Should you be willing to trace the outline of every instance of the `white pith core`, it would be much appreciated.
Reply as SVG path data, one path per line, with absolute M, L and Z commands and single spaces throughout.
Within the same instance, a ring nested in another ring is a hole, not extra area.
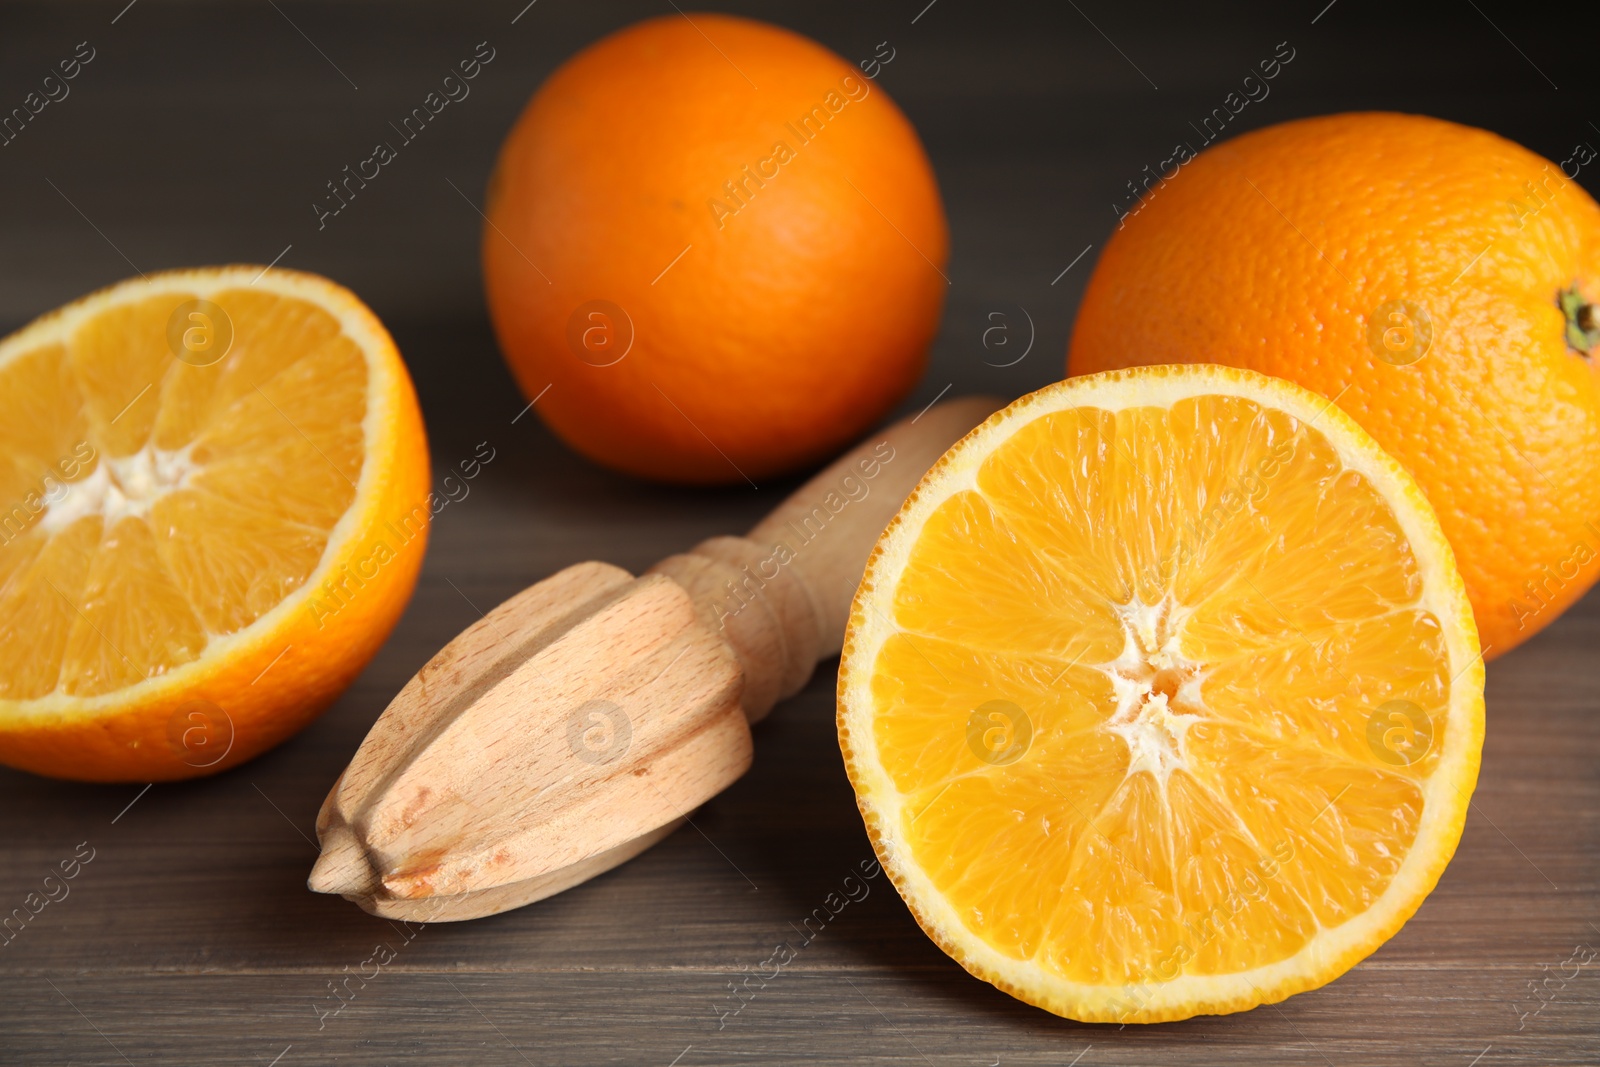
M 124 457 L 100 456 L 95 468 L 89 475 L 75 482 L 57 484 L 45 498 L 47 507 L 38 524 L 43 532 L 54 535 L 87 515 L 100 515 L 108 528 L 125 516 L 143 517 L 160 498 L 187 485 L 200 467 L 192 459 L 190 446 L 174 451 L 160 449 L 147 445 L 139 451 Z
M 1190 726 L 1203 717 L 1190 709 L 1204 709 L 1201 697 L 1201 665 L 1185 658 L 1179 647 L 1179 634 L 1185 613 L 1169 595 L 1153 605 L 1136 600 L 1116 608 L 1125 633 L 1125 648 L 1116 659 L 1097 667 L 1110 679 L 1117 705 L 1105 728 L 1123 738 L 1130 755 L 1125 777 L 1149 771 L 1164 792 L 1172 771 L 1189 768 L 1185 737 Z

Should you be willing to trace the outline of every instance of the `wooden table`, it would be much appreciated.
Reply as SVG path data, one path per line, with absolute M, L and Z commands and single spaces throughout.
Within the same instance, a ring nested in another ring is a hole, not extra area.
M 1418 916 L 1373 957 L 1325 989 L 1241 1015 L 1150 1027 L 1084 1026 L 1036 1011 L 969 977 L 927 941 L 881 876 L 735 1014 L 730 994 L 870 853 L 833 739 L 832 664 L 758 729 L 756 769 L 660 847 L 583 887 L 518 912 L 472 923 L 406 928 L 305 890 L 316 806 L 372 721 L 407 676 L 482 608 L 573 561 L 601 557 L 636 570 L 707 535 L 744 529 L 795 483 L 701 493 L 639 485 L 571 457 L 530 415 L 499 363 L 481 308 L 475 261 L 478 199 L 498 141 L 529 92 L 560 58 L 611 27 L 671 8 L 629 3 L 601 12 L 559 0 L 437 5 L 110 3 L 55 7 L 9 4 L 0 16 L 0 105 L 9 108 L 82 40 L 96 51 L 71 88 L 0 152 L 0 322 L 14 324 L 134 270 L 243 259 L 322 271 L 354 287 L 390 322 L 418 380 L 439 469 L 489 441 L 496 459 L 439 517 L 419 591 L 397 632 L 360 680 L 320 722 L 280 749 L 212 781 L 91 787 L 0 771 L 0 910 L 19 905 L 58 861 L 93 850 L 66 899 L 50 905 L 0 952 L 0 1064 L 709 1064 L 741 1062 L 1003 1064 L 1593 1064 L 1600 1061 L 1600 965 L 1565 962 L 1600 941 L 1600 596 L 1591 596 L 1538 638 L 1490 667 L 1484 772 L 1457 858 Z M 921 128 L 944 186 L 955 239 L 945 326 L 913 408 L 946 388 L 1017 394 L 1057 378 L 1074 307 L 1123 189 L 1285 39 L 1297 56 L 1236 128 L 1357 106 L 1419 110 L 1494 128 L 1557 160 L 1592 130 L 1592 53 L 1545 11 L 1488 1 L 1416 15 L 1359 0 L 1170 10 L 1086 1 L 1054 11 L 917 0 L 868 8 L 839 2 L 754 9 L 862 60 L 886 40 L 896 56 L 879 78 Z M 497 52 L 472 91 L 342 216 L 319 232 L 310 206 L 325 182 L 483 39 Z

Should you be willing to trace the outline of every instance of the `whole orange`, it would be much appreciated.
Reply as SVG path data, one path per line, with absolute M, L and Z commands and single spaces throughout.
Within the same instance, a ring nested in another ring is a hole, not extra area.
M 488 304 L 505 357 L 534 408 L 559 436 L 595 461 L 637 475 L 680 483 L 736 483 L 790 470 L 826 456 L 857 436 L 910 391 L 922 370 L 944 298 L 948 232 L 933 172 L 913 128 L 881 87 L 822 46 L 777 27 L 739 18 L 696 13 L 648 20 L 604 38 L 567 61 L 539 89 L 509 134 L 491 182 L 482 252 Z
M 1600 389 L 1593 360 L 1600 355 L 1600 207 L 1573 179 L 1596 155 L 1582 142 L 1558 165 L 1489 132 L 1419 116 L 1363 112 L 1295 121 L 1256 131 L 1194 156 L 1183 145 L 1107 244 L 1085 293 L 1069 349 L 1069 375 L 1146 363 L 1209 362 L 1248 368 L 1296 381 L 1335 402 L 1411 470 L 1437 512 L 1471 596 L 1486 658 L 1506 652 L 1548 624 L 1600 576 Z

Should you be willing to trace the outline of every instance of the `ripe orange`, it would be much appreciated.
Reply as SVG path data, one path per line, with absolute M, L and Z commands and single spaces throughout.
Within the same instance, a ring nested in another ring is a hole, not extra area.
M 392 629 L 412 591 L 425 548 L 430 516 L 426 440 L 410 380 L 388 333 L 354 294 L 317 276 L 248 266 L 151 274 L 92 294 L 0 340 L 0 762 L 42 774 L 95 781 L 153 781 L 211 774 L 253 757 L 301 729 L 352 681 Z
M 682 483 L 734 483 L 796 468 L 827 455 L 857 436 L 911 390 L 923 367 L 944 298 L 947 232 L 934 176 L 914 130 L 882 88 L 818 44 L 774 26 L 729 16 L 671 14 L 626 28 L 585 49 L 552 74 L 530 102 L 505 142 L 490 188 L 482 251 L 488 301 L 502 349 L 525 393 L 555 433 L 597 462 L 641 476 Z
M 1068 355 L 1072 375 L 1144 363 L 1220 362 L 1287 378 L 1333 399 L 1415 475 L 1440 517 L 1471 596 L 1486 656 L 1501 655 L 1548 624 L 1600 576 L 1600 389 L 1594 364 L 1600 354 L 1600 207 L 1570 177 L 1595 154 L 1583 145 L 1558 166 L 1488 132 L 1423 117 L 1369 112 L 1302 120 L 1253 132 L 1202 153 L 1155 187 L 1108 243 L 1085 293 Z
M 1376 949 L 1408 919 L 1435 884 L 1459 841 L 1478 770 L 1483 731 L 1483 669 L 1469 601 L 1436 518 L 1413 479 L 1334 404 L 1282 380 L 1217 366 L 1148 367 L 1075 378 L 1022 398 L 971 433 L 931 469 L 876 545 L 852 609 L 839 674 L 839 734 L 849 774 L 879 859 L 926 932 L 970 971 L 1029 1003 L 1084 1021 L 1152 1022 L 1239 1011 L 1328 983 Z

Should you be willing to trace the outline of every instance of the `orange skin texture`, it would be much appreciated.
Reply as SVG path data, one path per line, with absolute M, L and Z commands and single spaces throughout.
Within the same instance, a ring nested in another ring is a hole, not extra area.
M 669 15 L 621 30 L 582 51 L 553 73 L 529 103 L 506 140 L 491 185 L 482 252 L 488 303 L 503 352 L 526 395 L 545 422 L 570 445 L 599 463 L 645 478 L 688 484 L 735 484 L 806 466 L 850 443 L 908 394 L 921 374 L 944 300 L 948 234 L 935 178 L 914 129 L 881 88 L 839 57 L 803 37 L 761 22 L 709 14 Z M 624 309 L 633 326 L 633 345 L 615 365 L 596 366 L 575 355 L 567 330 L 580 304 L 603 299 Z M 827 120 L 803 142 L 791 127 L 818 106 Z M 779 141 L 793 153 L 788 162 L 776 162 Z M 723 186 L 732 180 L 743 187 L 738 201 Z
M 1557 293 L 1574 285 L 1589 303 L 1600 299 L 1600 206 L 1557 165 L 1489 132 L 1424 117 L 1385 113 L 1355 113 L 1302 120 L 1258 130 L 1205 151 L 1152 190 L 1109 240 L 1086 289 L 1067 356 L 1069 376 L 1141 364 L 1215 362 L 1288 378 L 1335 401 L 1416 477 L 1437 512 L 1470 594 L 1486 658 L 1505 653 L 1547 625 L 1600 577 L 1600 386 L 1593 361 L 1568 346 Z M 1395 366 L 1368 343 L 1369 321 L 1383 304 L 1407 299 L 1432 317 L 1432 345 L 1417 362 Z

